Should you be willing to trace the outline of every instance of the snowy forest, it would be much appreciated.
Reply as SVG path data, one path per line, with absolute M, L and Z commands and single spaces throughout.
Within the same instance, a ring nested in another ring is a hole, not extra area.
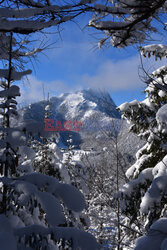
M 23 108 L 18 108 L 18 100 L 21 95 L 19 85 L 22 80 L 32 73 L 32 69 L 27 68 L 28 63 L 34 60 L 47 49 L 46 43 L 33 38 L 40 37 L 45 38 L 45 34 L 49 28 L 53 28 L 56 34 L 60 32 L 60 27 L 81 16 L 88 15 L 87 29 L 99 31 L 101 36 L 97 43 L 98 49 L 114 47 L 120 50 L 133 46 L 140 55 L 142 64 L 142 58 L 146 57 L 153 61 L 159 61 L 167 58 L 167 45 L 160 43 L 156 37 L 160 32 L 166 42 L 167 19 L 166 21 L 167 0 L 112 0 L 108 1 L 86 0 L 63 1 L 47 0 L 0 0 L 0 57 L 1 61 L 0 76 L 0 250 L 47 250 L 56 249 L 65 250 L 69 249 L 80 250 L 113 249 L 122 250 L 167 250 L 167 66 L 164 65 L 150 73 L 142 66 L 145 98 L 143 101 L 134 100 L 124 103 L 117 107 L 110 96 L 106 91 L 85 90 L 63 95 L 58 98 L 50 98 Z M 70 132 L 71 125 L 70 121 L 74 119 L 86 123 L 88 115 L 95 123 L 91 129 L 79 132 L 80 123 L 75 123 L 75 130 Z M 66 132 L 53 130 L 51 124 L 53 119 L 69 121 L 65 124 Z M 81 98 L 85 106 L 81 107 Z M 71 101 L 73 110 L 68 105 Z M 96 129 L 99 122 L 101 127 Z

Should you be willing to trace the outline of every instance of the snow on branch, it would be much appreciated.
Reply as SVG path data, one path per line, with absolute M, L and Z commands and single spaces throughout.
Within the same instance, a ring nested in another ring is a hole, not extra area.
M 167 135 L 167 104 L 164 105 L 164 106 L 159 109 L 156 115 L 156 119 L 159 126 L 158 127 L 159 131 L 162 131 L 162 133 L 166 133 Z
M 0 97 L 11 97 L 20 96 L 20 90 L 18 86 L 14 85 L 11 86 L 11 87 L 5 90 L 1 91 L 0 92 Z
M 8 20 L 2 19 L 0 25 L 0 32 L 13 32 L 23 34 L 27 34 L 35 32 L 43 29 L 46 28 L 57 25 L 62 22 L 63 22 L 63 19 L 61 20 L 56 19 L 58 20 L 45 21 L 41 21 L 25 20 Z
M 56 178 L 38 173 L 33 173 L 33 174 L 21 176 L 16 179 L 14 178 L 10 178 L 0 177 L 0 182 L 6 185 L 14 190 L 18 196 L 16 203 L 19 206 L 25 206 L 25 207 L 29 204 L 30 200 L 36 199 L 36 200 L 46 215 L 46 219 L 48 223 L 52 226 L 57 226 L 65 224 L 66 221 L 61 204 L 61 202 L 69 209 L 75 212 L 81 212 L 86 206 L 84 197 L 82 193 L 73 186 L 68 184 L 60 183 Z
M 11 19 L 17 18 L 15 19 L 22 18 L 26 18 L 33 17 L 38 15 L 49 14 L 51 11 L 56 14 L 56 13 L 60 13 L 60 11 L 64 9 L 68 9 L 72 6 L 69 5 L 65 6 L 61 6 L 53 5 L 51 6 L 46 6 L 42 8 L 24 8 L 14 9 L 0 8 L 0 18 L 13 18 Z
M 118 22 L 106 21 L 102 21 L 96 22 L 93 20 L 92 20 L 89 22 L 89 26 L 91 26 L 101 30 L 118 30 L 126 28 L 129 24 L 129 23 Z
M 12 67 L 11 77 L 10 75 L 10 80 L 21 80 L 21 78 L 27 75 L 32 73 L 32 71 L 30 70 L 28 70 L 20 72 L 15 71 L 14 67 L 13 69 Z M 2 77 L 8 80 L 9 76 L 9 70 L 7 69 L 0 69 L 0 77 Z M 12 91 L 11 89 L 10 91 Z
M 52 235 L 52 238 L 57 242 L 62 239 L 68 240 L 67 241 L 72 239 L 73 245 L 73 249 L 78 249 L 85 250 L 83 249 L 92 250 L 92 249 L 96 250 L 100 249 L 100 247 L 93 236 L 90 234 L 81 230 L 75 228 L 69 227 L 52 227 L 48 228 L 44 226 L 40 225 L 32 225 L 24 227 L 13 227 L 12 223 L 11 222 L 8 218 L 1 214 L 0 217 L 0 229 L 1 233 L 0 242 L 1 247 L 3 250 L 7 250 L 12 249 L 12 250 L 21 249 L 25 249 L 25 245 L 21 244 L 21 239 L 18 243 L 16 239 L 29 238 L 33 236 L 31 235 L 38 235 L 43 238 L 49 236 L 47 235 Z
M 154 25 L 152 21 L 154 18 L 157 20 L 156 18 L 160 11 L 165 12 L 163 8 L 167 0 L 147 1 L 138 1 L 132 0 L 134 1 L 126 0 L 128 1 L 123 0 L 123 1 L 112 2 L 110 1 L 105 5 L 100 4 L 96 4 L 88 7 L 88 11 L 97 12 L 93 16 L 88 25 L 97 29 L 105 32 L 106 38 L 111 39 L 111 44 L 116 47 L 123 47 L 137 43 L 143 43 L 151 32 L 158 32 Z M 108 39 L 103 39 L 103 45 Z
M 27 34 L 31 33 L 50 27 L 55 26 L 61 23 L 68 21 L 72 19 L 83 12 L 82 6 L 91 1 L 87 1 L 83 4 L 82 1 L 76 4 L 73 3 L 64 5 L 62 4 L 58 5 L 52 4 L 47 2 L 42 4 L 40 2 L 19 0 L 17 4 L 9 5 L 5 0 L 4 6 L 0 8 L 0 32 L 13 32 L 23 34 Z
M 9 221 L 6 216 L 1 214 L 0 217 L 0 243 L 1 249 L 6 250 L 12 249 L 13 250 L 17 250 L 17 246 L 15 236 L 14 238 L 14 233 L 10 224 Z
M 34 233 L 37 235 L 46 236 L 50 234 L 56 241 L 59 241 L 60 239 L 71 240 L 72 238 L 73 245 L 73 249 L 79 249 L 83 250 L 87 249 L 88 250 L 92 250 L 92 249 L 96 250 L 100 249 L 100 247 L 93 236 L 90 234 L 78 229 L 70 227 L 60 227 L 48 228 L 38 225 L 32 225 L 32 226 L 21 228 L 15 229 L 14 234 L 19 237 L 30 236 Z
M 134 250 L 155 250 L 159 249 L 163 250 L 167 249 L 167 219 L 165 218 L 160 218 L 160 219 L 154 222 L 150 228 L 147 234 L 147 235 L 141 237 L 137 239 L 136 244 L 136 248 L 135 246 Z
M 18 178 L 21 180 L 24 180 L 35 185 L 39 188 L 46 186 L 46 191 L 53 194 L 62 199 L 65 205 L 70 209 L 76 212 L 82 211 L 85 207 L 85 203 L 84 196 L 73 186 L 66 184 L 58 183 L 58 182 L 55 178 L 48 176 L 43 175 L 39 173 L 36 173 L 29 175 Z
M 167 45 L 159 44 L 151 44 L 153 45 L 148 45 L 141 48 L 140 51 L 141 49 L 141 54 L 146 57 L 146 56 L 151 57 L 149 56 L 154 55 L 156 59 L 159 58 L 161 59 L 163 57 L 167 57 Z

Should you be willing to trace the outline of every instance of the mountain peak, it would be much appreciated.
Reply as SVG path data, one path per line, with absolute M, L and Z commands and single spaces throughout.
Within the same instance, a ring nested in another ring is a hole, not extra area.
M 108 117 L 109 118 L 120 118 L 120 115 L 116 109 L 116 105 L 107 91 L 104 91 L 96 89 L 89 88 L 70 93 L 64 93 L 57 97 L 52 97 L 50 100 L 51 111 L 53 119 L 74 120 L 79 120 L 83 121 L 85 119 L 91 118 L 95 116 L 100 118 L 99 119 Z M 34 119 L 42 120 L 44 116 L 44 104 L 42 101 L 33 104 L 29 107 L 25 107 L 24 115 L 26 119 L 30 117 Z
M 120 118 L 120 114 L 116 111 L 116 106 L 108 92 L 96 89 L 89 88 L 70 93 L 65 93 L 58 97 L 52 97 L 50 101 L 54 107 L 53 113 L 54 111 L 54 114 L 56 109 L 59 113 L 63 114 L 66 119 L 77 119 L 82 120 L 98 113 L 98 115 L 102 116 L 106 116 L 116 118 Z
M 61 95 L 57 97 L 52 97 L 49 101 L 50 110 L 49 111 L 50 115 L 49 118 L 55 121 L 60 121 L 63 125 L 65 121 L 80 121 L 83 125 L 90 121 L 91 122 L 105 123 L 106 124 L 111 122 L 111 118 L 119 119 L 120 115 L 116 109 L 116 106 L 109 94 L 105 91 L 96 90 L 89 88 L 91 89 L 86 89 L 74 92 L 75 93 L 66 93 Z M 49 103 L 41 101 L 30 105 L 20 110 L 20 119 L 23 121 L 32 121 L 37 122 L 44 125 L 45 111 L 45 107 Z M 76 145 L 80 145 L 81 141 L 80 137 L 83 131 L 81 129 L 81 133 L 73 132 L 73 134 L 76 134 L 74 141 Z M 68 137 L 68 133 L 60 132 L 62 142 L 65 144 Z

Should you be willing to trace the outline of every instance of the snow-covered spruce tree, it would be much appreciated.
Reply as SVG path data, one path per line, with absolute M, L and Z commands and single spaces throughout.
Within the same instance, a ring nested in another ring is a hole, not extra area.
M 75 149 L 74 151 L 75 146 L 73 144 L 72 136 L 73 135 L 69 134 L 69 138 L 67 140 L 68 150 L 64 153 L 64 157 L 63 161 L 65 166 L 66 166 L 71 182 L 71 184 L 78 188 L 82 193 L 86 195 L 89 191 L 88 192 L 87 181 L 86 171 L 85 169 L 82 165 L 80 157 L 77 156 L 77 160 L 75 160 Z
M 166 187 L 165 183 L 166 179 L 167 164 L 166 160 L 167 150 L 166 143 L 167 145 L 167 125 L 166 121 L 167 105 L 167 66 L 163 66 L 152 73 L 147 81 L 148 86 L 145 90 L 146 95 L 146 99 L 141 102 L 135 100 L 129 103 L 122 104 L 119 108 L 123 113 L 123 115 L 129 122 L 131 126 L 131 130 L 146 140 L 146 144 L 136 153 L 137 160 L 135 164 L 129 168 L 126 174 L 128 178 L 133 179 L 120 190 L 120 197 L 122 201 L 121 203 L 123 212 L 130 218 L 129 222 L 134 229 L 136 225 L 141 234 L 146 230 L 149 229 L 153 222 L 162 217 L 167 217 L 166 204 Z M 141 51 L 144 56 L 152 54 L 160 58 L 164 56 L 166 57 L 166 46 L 160 45 L 152 45 L 141 48 Z
M 166 187 L 167 179 L 167 153 L 164 158 L 161 159 L 158 163 L 152 170 L 152 183 L 149 189 L 145 194 L 142 200 L 141 206 L 141 210 L 143 213 L 152 215 L 153 211 L 155 214 L 155 216 L 163 217 L 154 222 L 149 229 L 146 235 L 141 237 L 137 240 L 135 250 L 141 250 L 139 249 L 148 250 L 155 250 L 159 249 L 164 250 L 167 248 L 167 220 L 166 201 L 167 185 Z M 161 132 L 166 142 L 167 138 L 167 104 L 164 104 L 158 111 L 156 115 L 156 120 L 158 127 L 158 131 Z M 163 138 L 161 142 L 163 147 L 167 151 L 166 145 Z
M 36 151 L 36 155 L 33 163 L 34 169 L 37 173 L 38 172 L 51 176 L 53 176 L 59 179 L 65 179 L 65 182 L 68 183 L 68 182 L 65 176 L 65 169 L 63 168 L 62 159 L 62 155 L 58 147 L 56 142 L 51 139 L 43 137 L 41 138 L 40 136 L 39 140 L 33 140 L 32 142 L 32 146 L 35 151 Z M 62 174 L 60 174 L 61 169 L 62 167 Z
M 56 131 L 53 135 L 49 136 L 49 132 L 47 137 L 46 133 L 44 136 L 42 133 L 38 133 L 38 138 L 33 138 L 31 141 L 31 147 L 36 151 L 36 155 L 34 160 L 33 163 L 34 170 L 41 173 L 58 178 L 59 180 L 63 180 L 63 176 L 60 175 L 60 170 L 62 167 L 62 158 L 61 153 L 57 146 L 56 141 L 57 143 L 59 139 L 59 135 Z M 49 100 L 45 101 L 47 102 L 44 101 L 44 119 L 49 119 L 51 114 Z M 67 180 L 64 182 L 68 183 Z

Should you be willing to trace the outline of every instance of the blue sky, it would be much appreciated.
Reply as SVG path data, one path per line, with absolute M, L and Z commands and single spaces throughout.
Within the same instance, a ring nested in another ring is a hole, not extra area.
M 48 44 L 55 43 L 51 47 L 53 48 L 48 50 L 38 56 L 38 62 L 34 62 L 34 67 L 33 74 L 29 77 L 29 81 L 21 84 L 22 97 L 19 98 L 22 105 L 38 101 L 43 99 L 43 88 L 46 96 L 49 91 L 50 96 L 57 95 L 66 92 L 70 92 L 90 87 L 93 88 L 106 89 L 111 95 L 117 106 L 126 101 L 131 101 L 135 99 L 141 100 L 145 97 L 142 92 L 146 85 L 139 79 L 139 72 L 140 58 L 136 46 L 120 50 L 110 47 L 98 50 L 97 45 L 97 39 L 98 35 L 96 31 L 92 29 L 85 28 L 86 19 L 83 16 L 78 22 L 80 26 L 73 22 L 67 23 L 63 26 L 60 34 L 48 34 L 45 40 L 48 40 Z M 153 60 L 143 59 L 147 69 L 150 68 L 154 69 L 158 66 L 164 64 L 159 62 L 155 63 Z M 33 65 L 26 65 L 31 69 Z

